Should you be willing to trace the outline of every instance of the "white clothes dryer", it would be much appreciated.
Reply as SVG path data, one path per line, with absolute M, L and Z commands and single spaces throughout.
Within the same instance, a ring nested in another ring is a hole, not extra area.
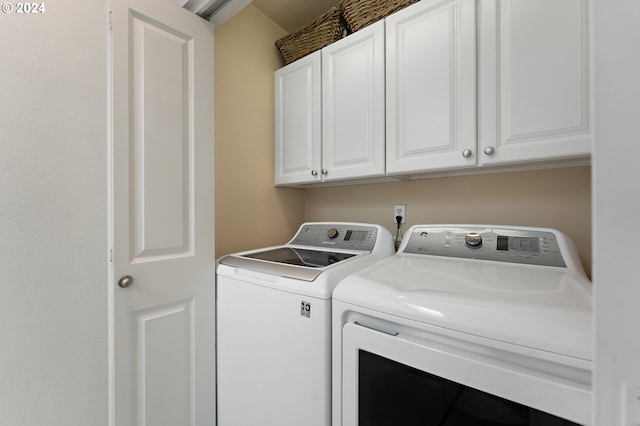
M 420 225 L 409 228 L 397 253 L 344 279 L 335 289 L 333 297 L 333 426 L 416 425 L 496 425 L 564 426 L 590 423 L 591 405 L 592 331 L 592 305 L 591 284 L 581 267 L 574 244 L 564 235 L 553 229 L 474 225 Z
M 331 422 L 331 297 L 334 288 L 342 278 L 362 268 L 394 254 L 393 240 L 389 231 L 378 225 L 354 223 L 304 223 L 288 244 L 239 253 L 222 257 L 217 270 L 217 400 L 218 426 L 329 426 Z

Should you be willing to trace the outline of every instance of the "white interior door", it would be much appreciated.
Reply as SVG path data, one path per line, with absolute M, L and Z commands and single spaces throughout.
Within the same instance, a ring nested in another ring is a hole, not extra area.
M 214 174 L 213 113 L 213 25 L 168 1 L 140 0 L 113 0 L 111 40 L 112 97 L 112 242 L 113 256 L 110 305 L 110 425 L 134 425 L 173 426 L 175 425 L 215 425 L 214 294 L 215 275 L 213 221 Z M 126 275 L 132 277 L 132 284 L 124 289 L 127 283 L 119 280 Z

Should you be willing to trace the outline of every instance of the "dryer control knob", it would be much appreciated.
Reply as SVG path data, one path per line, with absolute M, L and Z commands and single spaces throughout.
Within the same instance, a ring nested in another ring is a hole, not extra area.
M 483 240 L 481 235 L 477 233 L 470 233 L 465 236 L 464 241 L 466 246 L 470 248 L 479 248 L 483 245 Z
M 338 230 L 335 228 L 330 228 L 327 232 L 327 237 L 330 239 L 335 239 L 339 234 Z

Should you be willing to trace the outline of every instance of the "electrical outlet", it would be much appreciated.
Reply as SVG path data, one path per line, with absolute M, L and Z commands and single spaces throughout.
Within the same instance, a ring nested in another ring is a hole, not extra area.
M 402 204 L 397 204 L 399 205 L 394 205 L 393 222 L 396 223 L 396 216 L 400 216 L 402 217 L 401 224 L 405 224 L 406 222 L 406 205 Z

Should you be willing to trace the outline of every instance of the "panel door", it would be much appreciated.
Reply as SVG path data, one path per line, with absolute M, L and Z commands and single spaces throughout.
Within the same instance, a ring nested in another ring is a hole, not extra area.
M 321 51 L 317 51 L 280 69 L 275 72 L 275 185 L 321 182 Z
M 168 1 L 140 0 L 114 0 L 112 12 L 112 200 L 112 262 L 110 297 L 110 424 L 119 426 L 130 425 L 166 426 L 215 424 L 215 368 L 214 351 L 215 333 L 213 202 L 214 189 L 213 100 L 213 25 Z M 120 279 L 126 276 L 134 278 L 131 285 Z
M 385 132 L 384 20 L 374 24 L 324 48 L 322 54 L 322 170 L 324 181 L 343 179 L 382 176 L 385 171 Z
M 481 2 L 480 15 L 479 90 L 479 122 L 480 164 L 506 163 L 583 156 L 589 156 L 592 127 L 590 123 L 588 14 L 587 0 L 568 0 L 559 2 L 551 0 L 532 1 L 526 0 L 490 0 Z
M 476 31 L 475 0 L 423 0 L 392 15 L 386 19 L 387 127 L 387 173 L 392 174 L 476 166 L 476 62 L 475 49 Z

